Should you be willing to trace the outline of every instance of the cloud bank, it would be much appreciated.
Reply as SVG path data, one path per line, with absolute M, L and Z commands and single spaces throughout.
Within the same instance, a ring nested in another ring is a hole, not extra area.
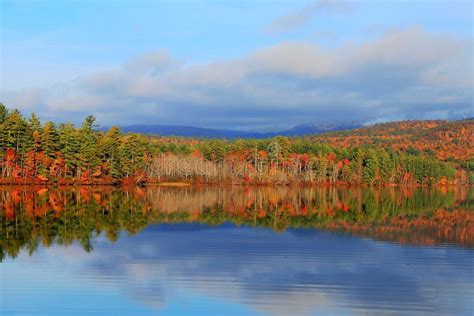
M 260 49 L 240 58 L 201 64 L 193 64 L 173 57 L 165 51 L 153 52 L 130 61 L 118 68 L 80 77 L 73 81 L 56 85 L 47 89 L 2 92 L 2 102 L 12 107 L 17 107 L 27 112 L 35 112 L 45 119 L 79 121 L 87 114 L 96 115 L 100 124 L 175 124 L 244 129 L 280 129 L 303 123 L 337 120 L 364 122 L 398 119 L 456 118 L 473 115 L 473 44 L 471 40 L 463 40 L 429 33 L 419 28 L 388 31 L 376 39 L 364 42 L 347 42 L 336 48 L 324 48 L 313 42 L 284 42 Z

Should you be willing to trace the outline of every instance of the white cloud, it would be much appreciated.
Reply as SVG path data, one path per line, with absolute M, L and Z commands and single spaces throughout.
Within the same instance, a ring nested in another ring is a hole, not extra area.
M 389 31 L 376 40 L 359 43 L 346 43 L 331 49 L 324 49 L 311 42 L 284 42 L 258 50 L 240 58 L 204 64 L 183 63 L 163 51 L 148 54 L 126 63 L 121 67 L 91 75 L 82 76 L 73 81 L 42 90 L 3 93 L 2 102 L 28 111 L 36 111 L 40 116 L 62 120 L 70 120 L 80 115 L 92 114 L 98 116 L 102 125 L 139 123 L 184 124 L 214 127 L 247 128 L 282 128 L 305 122 L 337 120 L 356 120 L 360 121 L 385 120 L 392 118 L 456 117 L 473 115 L 472 42 L 428 33 L 418 28 Z

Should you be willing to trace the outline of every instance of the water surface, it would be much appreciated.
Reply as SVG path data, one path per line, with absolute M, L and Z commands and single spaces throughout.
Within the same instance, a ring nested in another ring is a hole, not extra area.
M 262 314 L 288 315 L 307 314 L 421 314 L 472 314 L 474 291 L 474 218 L 472 189 L 357 189 L 313 188 L 309 189 L 221 187 L 209 188 L 141 188 L 125 189 L 85 187 L 76 188 L 4 187 L 0 191 L 0 201 L 2 206 L 0 235 L 2 256 L 0 267 L 1 284 L 0 309 L 3 314 L 41 314 L 46 315 L 83 314 L 217 314 L 221 315 Z

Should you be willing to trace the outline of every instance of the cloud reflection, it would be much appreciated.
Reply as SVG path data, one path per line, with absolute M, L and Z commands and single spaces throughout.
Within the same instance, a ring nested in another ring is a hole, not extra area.
M 122 236 L 114 245 L 102 239 L 80 265 L 79 273 L 120 280 L 118 285 L 125 294 L 147 305 L 161 309 L 184 293 L 224 300 L 228 302 L 247 305 L 257 312 L 276 314 L 340 313 L 344 312 L 397 314 L 401 312 L 418 313 L 462 314 L 468 312 L 469 305 L 465 301 L 474 294 L 472 279 L 472 262 L 474 254 L 471 250 L 456 248 L 419 248 L 379 243 L 363 239 L 311 230 L 301 234 L 299 230 L 292 230 L 282 233 L 275 233 L 268 229 L 227 226 L 211 228 L 180 224 L 151 226 L 136 236 Z

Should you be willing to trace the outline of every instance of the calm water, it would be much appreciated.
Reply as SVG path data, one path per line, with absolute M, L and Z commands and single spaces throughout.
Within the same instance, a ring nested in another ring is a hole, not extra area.
M 1 223 L 0 237 L 2 260 L 0 264 L 0 311 L 4 314 L 80 315 L 97 314 L 133 315 L 142 314 L 202 315 L 263 314 L 288 315 L 311 314 L 323 315 L 346 314 L 413 314 L 472 315 L 474 307 L 474 190 L 412 189 L 408 190 L 257 188 L 149 188 L 145 189 L 81 188 L 0 187 Z

